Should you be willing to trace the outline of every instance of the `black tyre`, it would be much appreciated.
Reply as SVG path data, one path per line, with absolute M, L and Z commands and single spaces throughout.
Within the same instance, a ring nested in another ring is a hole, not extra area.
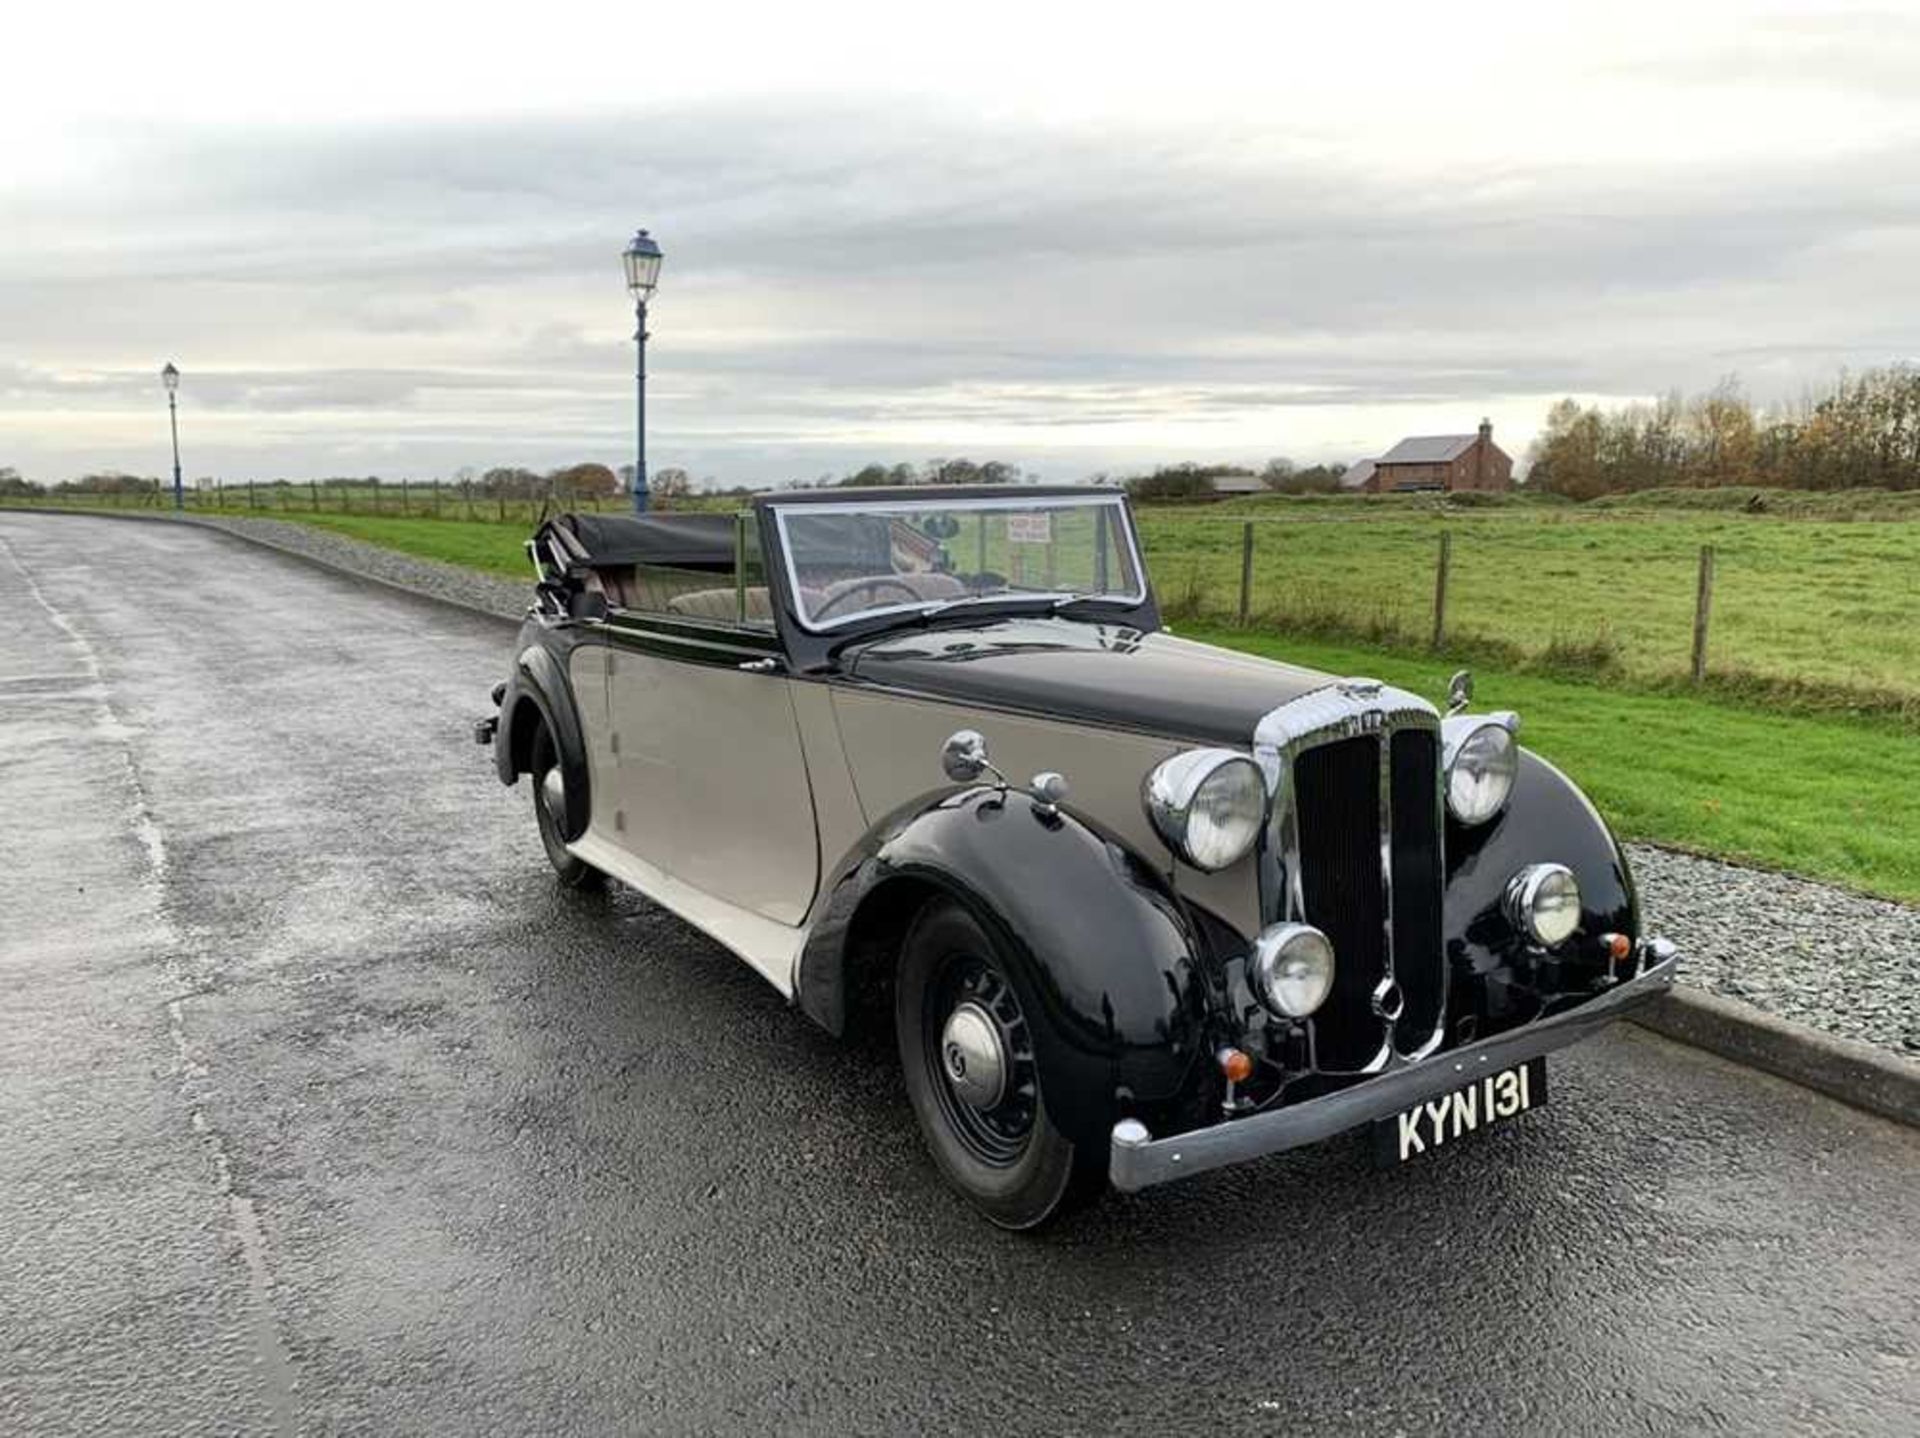
M 1012 1230 L 1032 1230 L 1097 1195 L 1104 1188 L 1106 1152 L 1082 1152 L 1053 1124 L 1034 1057 L 1037 1034 L 1027 1017 L 1032 1010 L 1031 988 L 971 912 L 956 902 L 941 899 L 921 910 L 904 941 L 896 987 L 895 1024 L 906 1087 L 930 1151 L 941 1172 L 996 1224 Z
M 549 775 L 554 786 L 560 783 L 556 756 L 549 732 L 542 724 L 532 747 L 530 777 L 532 781 L 533 802 L 541 840 L 547 856 L 561 884 L 570 889 L 595 889 L 604 883 L 604 874 L 568 852 L 553 810 L 564 802 L 564 789 L 550 789 Z

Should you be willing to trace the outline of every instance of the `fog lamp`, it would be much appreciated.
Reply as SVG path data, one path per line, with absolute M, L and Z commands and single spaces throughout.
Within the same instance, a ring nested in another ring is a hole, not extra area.
M 1255 944 L 1251 970 L 1256 996 L 1272 1011 L 1288 1018 L 1304 1018 L 1315 1012 L 1326 1000 L 1335 975 L 1335 955 L 1329 938 L 1317 928 L 1301 923 L 1275 924 L 1262 932 Z
M 1540 946 L 1551 948 L 1563 942 L 1575 932 L 1580 922 L 1581 898 L 1577 882 L 1569 869 L 1562 864 L 1546 863 L 1527 866 L 1514 874 L 1505 891 L 1504 906 L 1508 920 Z

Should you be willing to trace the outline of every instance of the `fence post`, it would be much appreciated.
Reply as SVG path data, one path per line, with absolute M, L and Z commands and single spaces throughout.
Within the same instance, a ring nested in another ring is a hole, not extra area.
M 309 481 L 311 507 L 313 512 L 317 513 L 320 507 L 319 502 L 317 481 Z
M 1248 626 L 1250 615 L 1254 544 L 1254 521 L 1248 520 L 1243 523 L 1238 614 L 1239 626 Z
M 441 515 L 442 483 L 436 478 L 432 483 L 432 516 L 438 519 Z
M 1437 651 L 1442 648 L 1445 640 L 1447 595 L 1450 575 L 1451 541 L 1450 530 L 1441 532 L 1436 574 L 1432 636 L 1430 648 Z
M 403 478 L 401 482 L 400 509 L 401 518 L 407 517 L 409 509 L 409 498 L 408 481 Z
M 463 501 L 465 508 L 465 516 L 469 521 L 473 519 L 473 514 L 471 488 L 471 482 L 464 479 L 461 483 Z
M 506 496 L 504 486 L 500 492 L 498 498 L 498 522 L 505 523 L 507 518 L 506 509 Z
M 1700 551 L 1692 648 L 1692 680 L 1697 686 L 1705 681 L 1707 652 L 1714 573 L 1715 552 L 1712 545 L 1703 545 Z
M 257 508 L 257 495 L 255 481 L 250 479 L 248 482 L 249 510 L 251 511 Z

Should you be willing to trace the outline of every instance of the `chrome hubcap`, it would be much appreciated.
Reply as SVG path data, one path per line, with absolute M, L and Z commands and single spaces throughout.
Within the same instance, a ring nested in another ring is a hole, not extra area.
M 541 782 L 541 795 L 549 816 L 557 828 L 564 830 L 566 803 L 565 787 L 560 768 L 557 764 L 547 771 Z
M 997 1024 L 979 1004 L 969 1000 L 956 1007 L 944 1025 L 941 1041 L 941 1063 L 949 1085 L 959 1099 L 973 1109 L 982 1111 L 994 1108 L 1004 1098 L 1008 1068 L 1004 1043 Z

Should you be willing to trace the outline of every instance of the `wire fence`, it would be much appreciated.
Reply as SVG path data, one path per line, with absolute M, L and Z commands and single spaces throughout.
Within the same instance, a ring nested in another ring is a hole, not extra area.
M 1920 525 L 1907 522 L 1823 523 L 1711 514 L 1643 514 L 1519 511 L 1444 516 L 1237 518 L 1142 508 L 1138 518 L 1162 607 L 1174 620 L 1291 633 L 1582 675 L 1617 675 L 1745 690 L 1796 709 L 1863 712 L 1920 724 Z
M 527 495 L 488 491 L 476 481 L 401 481 L 390 482 L 276 481 L 187 488 L 181 492 L 182 508 L 189 513 L 380 516 L 413 519 L 441 519 L 523 525 L 560 510 L 623 511 L 631 504 L 626 495 L 595 496 L 550 492 Z M 175 507 L 172 489 L 166 487 L 99 492 L 73 491 L 52 493 L 44 502 L 65 506 L 134 511 L 166 511 Z

